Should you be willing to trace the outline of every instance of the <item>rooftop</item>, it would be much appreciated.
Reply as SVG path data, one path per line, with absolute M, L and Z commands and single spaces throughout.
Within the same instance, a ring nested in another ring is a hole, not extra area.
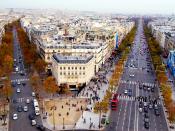
M 93 55 L 89 55 L 79 56 L 74 56 L 64 55 L 58 54 L 54 54 L 53 57 L 53 59 L 57 61 L 57 63 L 65 63 L 69 64 L 78 63 L 84 64 L 89 62 L 93 57 Z

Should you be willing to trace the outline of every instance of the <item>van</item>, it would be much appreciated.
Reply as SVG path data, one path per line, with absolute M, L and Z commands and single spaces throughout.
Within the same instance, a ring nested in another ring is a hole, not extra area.
M 40 115 L 39 108 L 40 107 L 35 107 L 35 115 Z

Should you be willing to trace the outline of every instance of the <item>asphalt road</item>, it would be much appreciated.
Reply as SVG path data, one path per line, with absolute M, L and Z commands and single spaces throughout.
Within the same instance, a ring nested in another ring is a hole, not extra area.
M 160 115 L 156 116 L 154 112 L 154 109 L 149 109 L 148 107 L 149 123 L 149 129 L 144 128 L 144 110 L 143 112 L 139 112 L 139 102 L 137 98 L 140 96 L 146 96 L 153 100 L 154 99 L 159 98 L 159 96 L 158 88 L 155 81 L 155 74 L 154 74 L 150 56 L 148 49 L 147 51 L 147 46 L 146 42 L 144 38 L 142 21 L 140 18 L 139 22 L 136 35 L 135 37 L 134 44 L 129 55 L 129 57 L 125 65 L 125 69 L 120 82 L 119 87 L 117 92 L 119 101 L 118 108 L 116 111 L 111 111 L 111 113 L 109 119 L 110 123 L 106 128 L 107 131 L 147 131 L 145 130 L 154 131 L 168 131 L 168 130 L 165 117 L 163 111 L 162 105 L 160 103 L 160 99 L 157 100 L 159 107 L 160 111 Z M 146 83 L 150 86 L 148 87 L 154 86 L 154 92 L 142 89 L 139 88 L 139 82 L 141 85 Z M 129 89 L 132 90 L 132 96 L 128 96 L 127 94 L 124 94 L 125 89 Z
M 13 87 L 13 95 L 11 99 L 10 106 L 9 131 L 37 131 L 36 127 L 35 126 L 31 126 L 31 122 L 28 118 L 28 115 L 35 112 L 34 111 L 34 110 L 32 102 L 33 98 L 31 94 L 32 94 L 32 90 L 30 85 L 27 73 L 26 73 L 24 68 L 24 64 L 23 57 L 21 53 L 21 49 L 19 45 L 19 41 L 18 41 L 16 29 L 13 29 L 13 34 L 14 42 L 13 40 L 14 46 L 14 59 L 16 59 L 16 66 L 18 66 L 20 71 L 24 72 L 27 74 L 23 76 L 16 72 L 15 73 L 15 68 L 14 66 L 14 71 L 11 76 L 12 83 L 17 83 L 17 81 L 20 81 L 20 83 L 26 83 L 26 85 L 24 87 L 22 84 L 14 86 Z M 25 111 L 19 112 L 17 111 L 17 107 L 20 105 L 22 106 L 27 105 L 28 107 L 28 112 L 23 112 Z M 18 114 L 18 118 L 17 120 L 13 120 L 12 118 L 14 113 L 16 113 Z M 37 116 L 36 119 L 37 123 L 40 124 L 41 124 L 41 120 L 40 116 Z M 31 104 L 26 104 L 26 99 L 28 98 L 31 100 L 30 103 Z M 21 89 L 21 93 L 17 93 L 15 89 L 19 88 Z M 14 100 L 18 101 L 15 104 Z M 18 58 L 21 57 L 21 60 Z M 19 62 L 20 61 L 22 62 Z

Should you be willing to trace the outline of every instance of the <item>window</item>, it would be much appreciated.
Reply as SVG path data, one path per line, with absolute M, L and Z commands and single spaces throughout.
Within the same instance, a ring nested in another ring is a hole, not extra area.
M 74 75 L 73 71 L 72 74 L 73 75 Z
M 60 67 L 60 70 L 62 70 L 62 67 Z
M 72 67 L 72 71 L 74 68 L 75 67 Z
M 81 72 L 79 72 L 79 75 L 81 75 Z
M 66 75 L 66 72 L 64 72 L 64 75 Z
M 68 70 L 70 70 L 70 67 L 68 67 Z
M 68 75 L 70 75 L 70 72 L 68 72 Z
M 75 72 L 75 75 L 77 75 L 77 72 Z
M 85 72 L 83 72 L 83 75 L 85 75 Z
M 66 68 L 67 67 L 64 67 L 64 71 Z
M 62 75 L 62 72 L 60 72 L 60 75 Z
M 77 70 L 77 67 L 75 67 L 75 70 Z
M 83 67 L 83 70 L 85 70 L 85 67 Z
M 79 69 L 81 70 L 81 66 Z

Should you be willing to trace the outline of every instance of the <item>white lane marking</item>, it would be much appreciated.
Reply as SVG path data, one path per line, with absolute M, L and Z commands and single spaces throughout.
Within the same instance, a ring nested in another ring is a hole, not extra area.
M 129 118 L 128 131 L 129 131 L 130 127 L 130 124 L 131 114 L 132 108 L 131 110 L 132 105 L 132 101 L 131 100 L 130 111 Z
M 124 117 L 122 127 L 122 131 L 123 131 L 125 121 L 126 117 L 126 113 L 128 101 L 126 101 L 126 103 L 124 111 Z
M 117 129 L 119 122 L 119 120 L 121 112 L 123 105 L 123 100 L 121 100 L 121 106 L 119 111 L 117 123 L 116 127 L 116 131 L 119 131 Z

